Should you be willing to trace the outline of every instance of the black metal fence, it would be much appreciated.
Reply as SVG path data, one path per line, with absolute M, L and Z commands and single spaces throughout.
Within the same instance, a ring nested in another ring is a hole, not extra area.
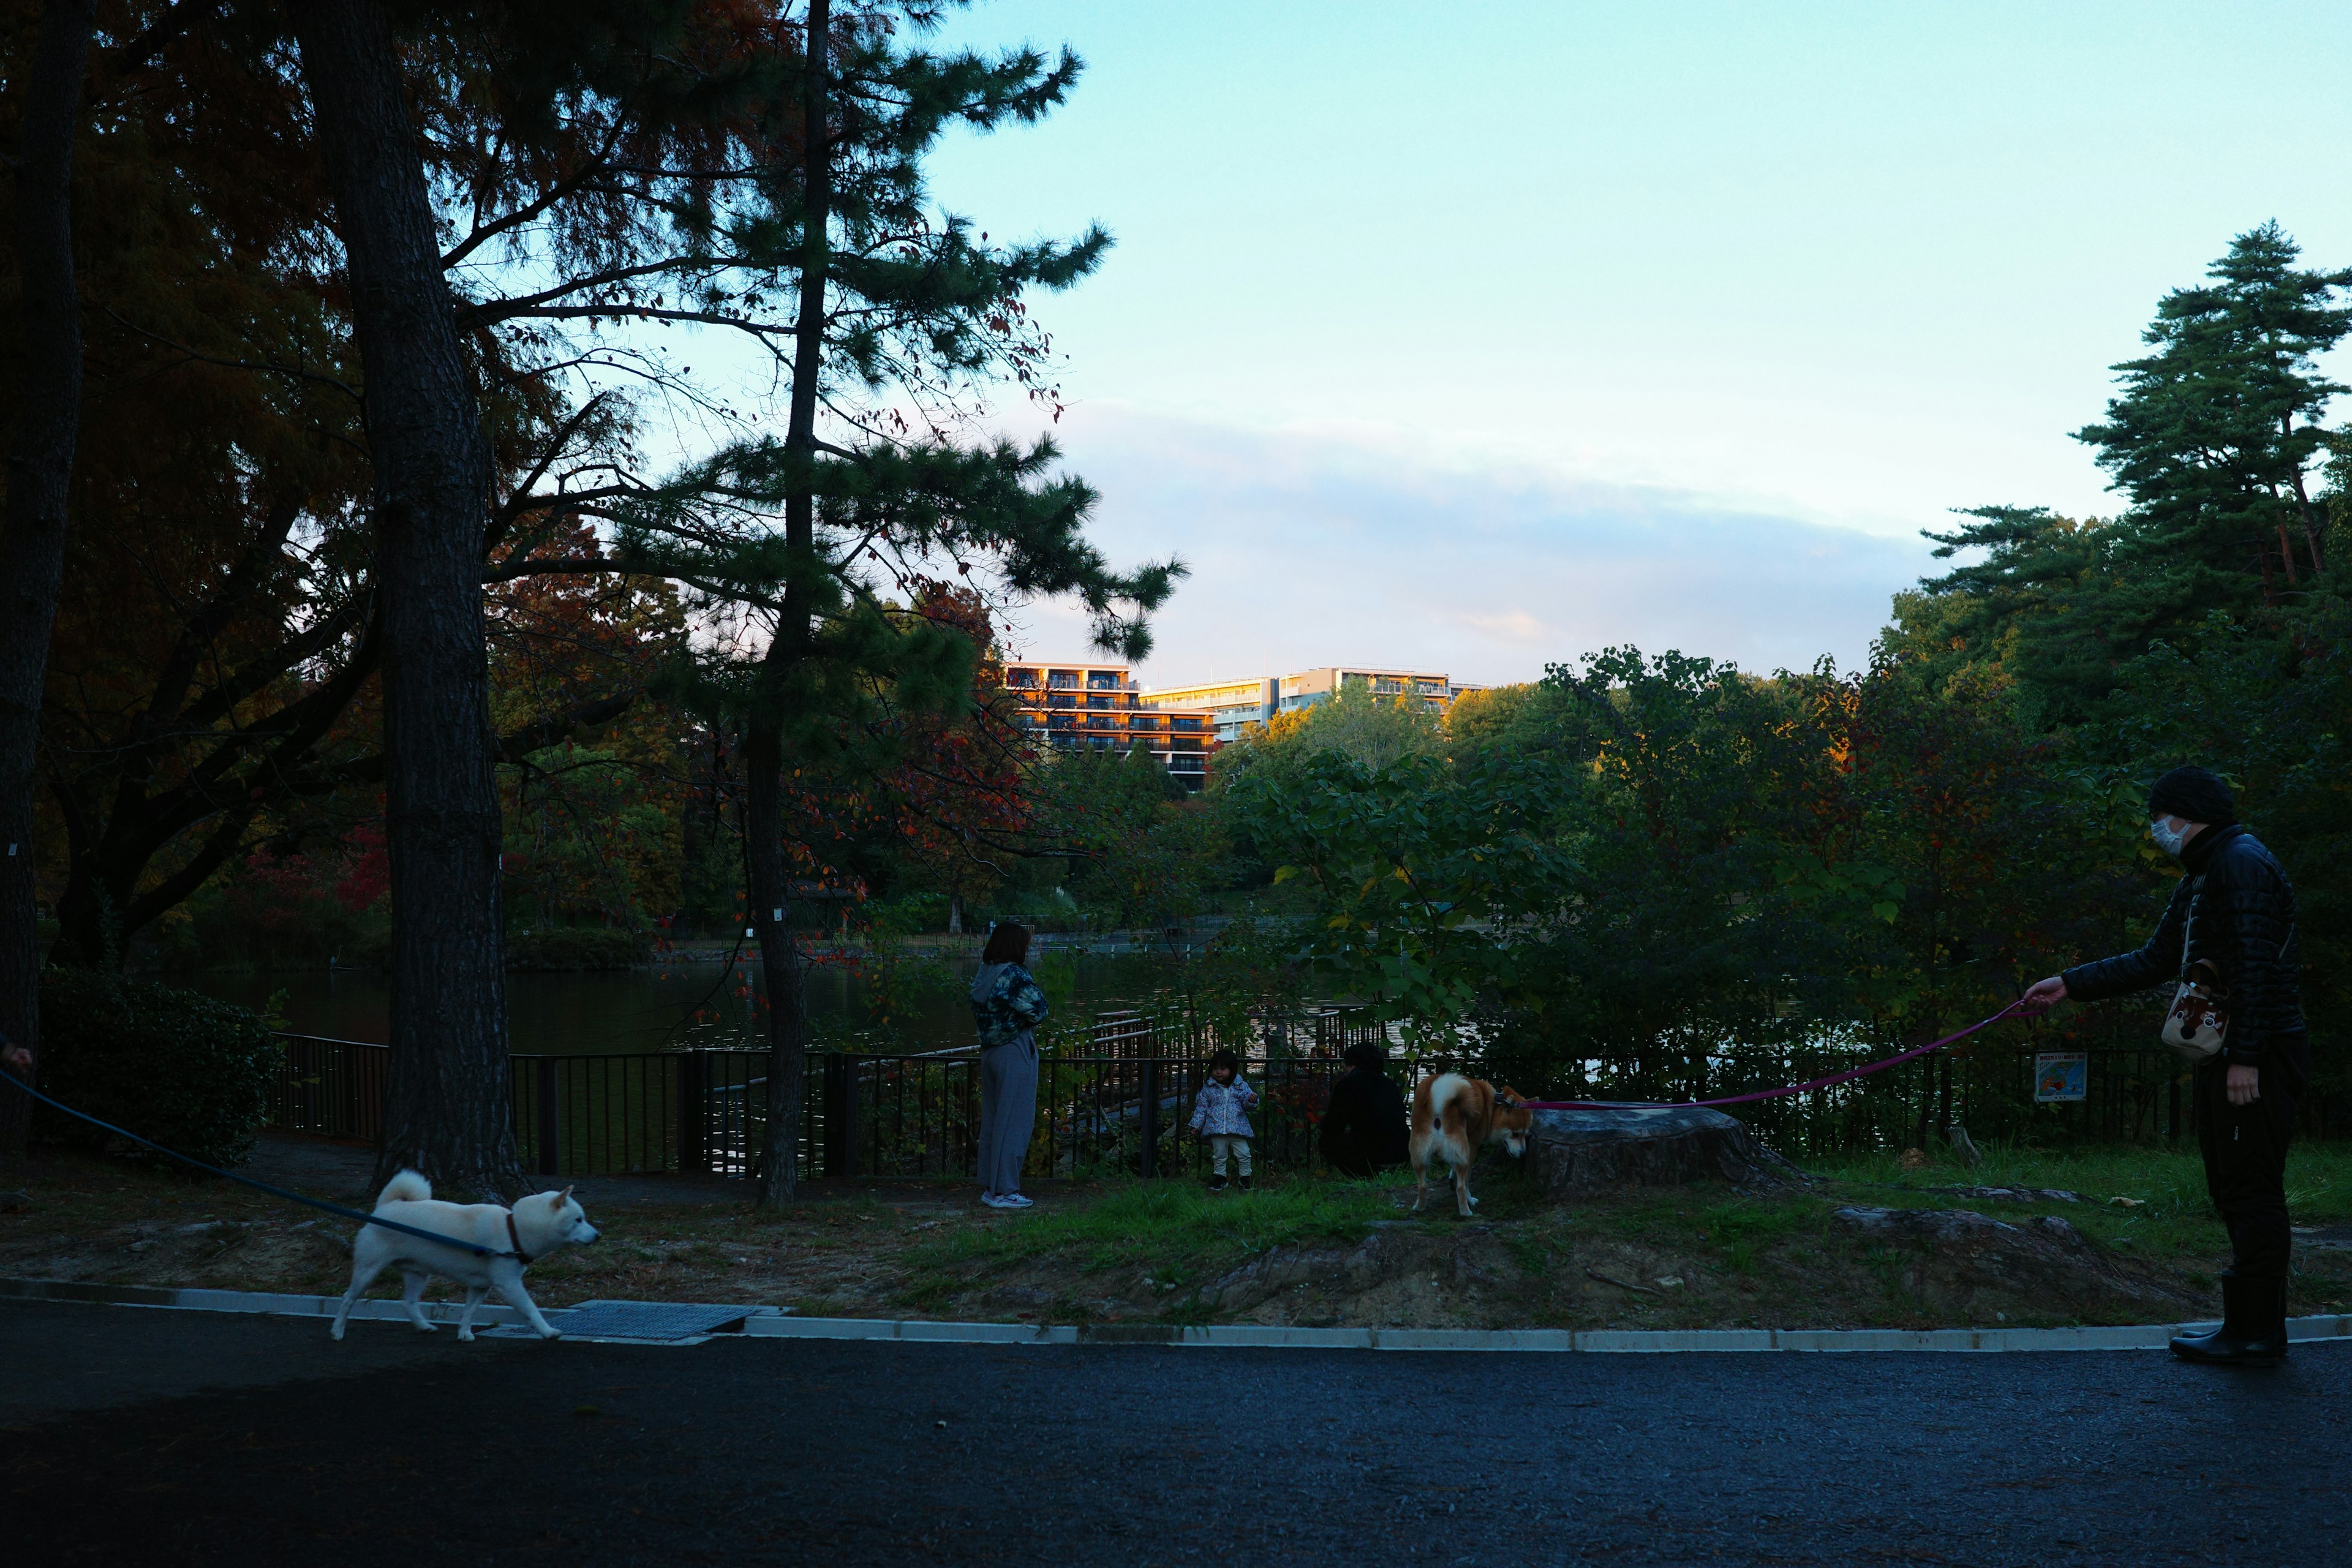
M 549 1176 L 677 1172 L 737 1177 L 757 1174 L 766 1133 L 768 1056 L 761 1051 L 708 1050 L 624 1055 L 512 1057 L 513 1127 L 523 1168 Z M 826 1053 L 811 1058 L 797 1153 L 802 1177 L 953 1177 L 976 1171 L 981 1062 L 977 1055 L 869 1056 Z M 1192 1170 L 1202 1156 L 1186 1123 L 1207 1068 L 1205 1058 L 1127 1055 L 1040 1058 L 1037 1117 L 1027 1167 L 1036 1177 L 1177 1173 Z M 390 1050 L 382 1045 L 287 1035 L 269 1124 L 284 1130 L 369 1142 L 380 1140 Z M 1270 1169 L 1306 1169 L 1314 1163 L 1314 1128 L 1341 1062 L 1314 1058 L 1251 1061 L 1244 1072 L 1263 1098 L 1254 1115 L 1255 1158 Z
M 1927 1143 L 1957 1122 L 1979 1141 L 2043 1144 L 2173 1139 L 2188 1131 L 2188 1071 L 2165 1050 L 2087 1051 L 2077 1101 L 2037 1102 L 2033 1051 L 1981 1049 L 1938 1055 L 1833 1088 L 1735 1110 L 1767 1142 L 1793 1158 Z M 674 1172 L 741 1177 L 756 1174 L 765 1137 L 767 1053 L 744 1049 L 513 1058 L 512 1103 L 519 1153 L 527 1171 L 551 1176 Z M 1205 1153 L 1186 1125 L 1206 1071 L 1206 1055 L 1133 1014 L 1099 1019 L 1089 1054 L 1041 1056 L 1037 1110 L 1027 1170 L 1036 1178 L 1183 1174 L 1201 1169 Z M 795 1154 L 803 1178 L 930 1178 L 971 1175 L 976 1170 L 981 1058 L 969 1052 L 906 1056 L 823 1054 L 811 1057 Z M 1381 1026 L 1361 1016 L 1332 1014 L 1260 1041 L 1243 1073 L 1262 1098 L 1253 1115 L 1255 1161 L 1267 1171 L 1305 1171 L 1316 1164 L 1316 1133 L 1346 1042 L 1388 1038 Z M 381 1138 L 389 1049 L 378 1045 L 287 1035 L 271 1123 L 288 1130 L 373 1142 Z M 1800 1048 L 1740 1061 L 1736 1076 L 1717 1069 L 1708 1094 L 1806 1079 L 1852 1065 L 1852 1058 Z M 1633 1098 L 1619 1082 L 1546 1086 L 1553 1098 Z M 1400 1081 L 1410 1081 L 1412 1065 L 1391 1061 Z
M 1831 1088 L 1727 1108 L 1767 1142 L 1793 1159 L 1880 1148 L 1928 1147 L 1956 1124 L 1975 1141 L 2039 1145 L 2171 1140 L 2189 1132 L 2190 1068 L 2160 1047 L 2051 1053 L 2035 1047 L 1985 1044 L 1952 1048 Z M 1710 1059 L 1703 1075 L 1685 1068 L 1594 1070 L 1580 1083 L 1550 1085 L 1544 1098 L 1675 1100 L 1725 1097 L 1834 1075 L 1867 1058 L 1855 1049 L 1818 1044 L 1784 1047 L 1744 1047 Z M 2037 1063 L 2051 1055 L 2079 1055 L 2082 1064 L 2063 1087 L 2081 1099 L 2048 1100 L 2037 1098 Z

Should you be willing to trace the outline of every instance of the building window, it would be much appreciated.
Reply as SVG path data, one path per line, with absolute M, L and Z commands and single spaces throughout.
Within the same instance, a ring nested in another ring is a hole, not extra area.
M 1020 687 L 1028 687 L 1036 685 L 1037 673 L 1034 669 L 1016 668 L 1008 669 L 1005 673 L 1006 682 L 1009 686 Z
M 1202 721 L 1198 717 L 1189 716 L 1177 716 L 1171 719 L 1170 723 L 1172 730 L 1180 731 L 1197 731 L 1202 727 Z
M 1160 721 L 1156 716 L 1139 713 L 1131 717 L 1129 721 L 1131 727 L 1138 731 L 1151 730 L 1159 727 Z
M 1053 670 L 1048 673 L 1047 684 L 1049 688 L 1058 689 L 1077 688 L 1078 679 L 1075 671 Z
M 1055 692 L 1049 694 L 1046 700 L 1048 705 L 1054 708 L 1064 709 L 1075 706 L 1076 700 L 1075 696 L 1066 693 Z
M 1055 730 L 1064 730 L 1075 727 L 1076 716 L 1071 713 L 1055 712 L 1048 716 L 1049 727 Z
M 1107 730 L 1115 727 L 1115 721 L 1112 716 L 1108 714 L 1089 714 L 1087 719 L 1087 727 L 1092 730 Z
M 1111 696 L 1096 693 L 1087 695 L 1087 703 L 1090 709 L 1102 710 L 1112 709 L 1115 705 L 1115 699 Z
M 1122 685 L 1119 673 L 1116 671 L 1090 671 L 1086 679 L 1088 690 L 1118 690 Z

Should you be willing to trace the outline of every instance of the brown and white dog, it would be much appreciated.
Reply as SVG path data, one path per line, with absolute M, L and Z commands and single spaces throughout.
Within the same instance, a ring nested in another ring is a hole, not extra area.
M 1486 1143 L 1501 1143 L 1513 1157 L 1522 1155 L 1533 1114 L 1507 1085 L 1499 1093 L 1491 1082 L 1448 1072 L 1420 1080 L 1412 1103 L 1411 1160 L 1420 1180 L 1414 1210 L 1425 1201 L 1431 1163 L 1442 1163 L 1449 1167 L 1460 1217 L 1470 1217 L 1476 1203 L 1469 1189 L 1469 1173 Z

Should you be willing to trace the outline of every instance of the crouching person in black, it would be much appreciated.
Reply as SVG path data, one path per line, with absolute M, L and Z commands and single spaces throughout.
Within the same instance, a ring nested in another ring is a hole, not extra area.
M 2036 984 L 2024 999 L 2038 1009 L 2063 1000 L 2094 1001 L 2179 981 L 2199 964 L 2212 963 L 2227 994 L 2228 1021 L 2223 1049 L 2195 1068 L 2194 1109 L 2209 1191 L 2229 1230 L 2234 1262 L 2222 1277 L 2224 1321 L 2217 1331 L 2172 1339 L 2171 1350 L 2185 1360 L 2228 1364 L 2272 1366 L 2286 1352 L 2285 1304 L 2292 1242 L 2283 1177 L 2299 1099 L 2309 1081 L 2308 1046 L 2299 999 L 2293 889 L 2272 854 L 2234 816 L 2234 802 L 2224 782 L 2202 769 L 2183 766 L 2159 778 L 2149 795 L 2150 835 L 2185 870 L 2148 943 L 2134 952 L 2083 965 Z
M 1402 1166 L 1408 1157 L 1409 1119 L 1402 1092 L 1384 1069 L 1384 1056 L 1379 1047 L 1360 1040 L 1343 1054 L 1352 1069 L 1334 1082 L 1320 1127 L 1320 1152 L 1326 1163 L 1342 1174 L 1367 1179 L 1381 1169 Z

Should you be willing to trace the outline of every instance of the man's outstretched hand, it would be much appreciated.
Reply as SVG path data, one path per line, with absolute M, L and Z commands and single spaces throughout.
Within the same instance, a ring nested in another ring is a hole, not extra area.
M 2029 1015 L 2039 1014 L 2067 999 L 2068 993 L 2063 976 L 2053 976 L 2038 982 L 2026 992 L 2021 999 L 2022 1010 Z
M 23 1046 L 10 1045 L 0 1050 L 0 1064 L 20 1076 L 30 1076 L 34 1063 L 32 1052 Z

